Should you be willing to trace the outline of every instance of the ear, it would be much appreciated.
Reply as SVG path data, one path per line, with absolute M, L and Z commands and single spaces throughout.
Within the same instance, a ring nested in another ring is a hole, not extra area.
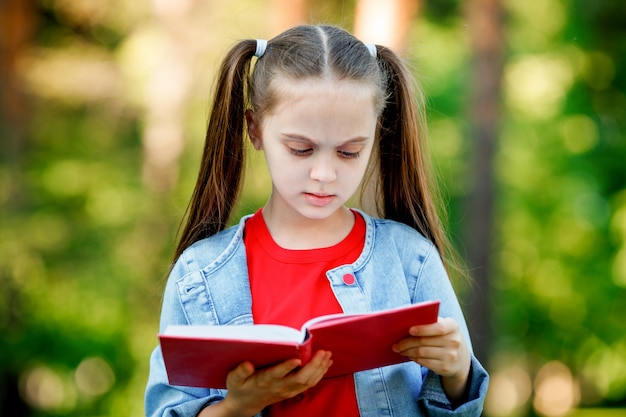
M 261 131 L 260 124 L 259 124 L 255 113 L 251 109 L 247 109 L 245 113 L 246 122 L 249 136 L 251 140 L 253 147 L 257 150 L 262 149 Z

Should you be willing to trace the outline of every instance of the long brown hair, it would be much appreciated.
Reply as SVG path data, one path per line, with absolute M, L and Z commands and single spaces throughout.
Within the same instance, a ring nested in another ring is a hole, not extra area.
M 413 227 L 434 243 L 445 262 L 451 253 L 439 216 L 425 145 L 425 120 L 422 94 L 406 65 L 394 52 L 384 46 L 376 46 L 377 56 L 373 57 L 367 47 L 352 35 L 338 27 L 302 25 L 285 31 L 268 42 L 265 54 L 257 60 L 253 70 L 251 66 L 256 47 L 256 40 L 241 40 L 230 49 L 220 68 L 210 116 L 199 174 L 175 254 L 176 259 L 190 245 L 227 227 L 240 194 L 245 163 L 244 138 L 246 109 L 252 108 L 260 118 L 274 107 L 280 98 L 274 84 L 281 76 L 297 80 L 312 77 L 339 80 L 355 80 L 374 87 L 379 113 L 378 147 L 372 160 L 376 196 L 375 200 L 377 214 Z

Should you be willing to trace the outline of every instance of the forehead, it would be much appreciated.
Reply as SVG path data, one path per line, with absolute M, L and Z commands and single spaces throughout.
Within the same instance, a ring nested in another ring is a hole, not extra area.
M 295 105 L 300 102 L 309 100 L 331 102 L 340 101 L 347 105 L 355 101 L 366 101 L 371 103 L 373 108 L 377 108 L 378 95 L 376 87 L 369 83 L 362 81 L 329 79 L 323 78 L 309 78 L 297 80 L 285 76 L 276 78 L 272 81 L 271 89 L 274 97 L 273 109 L 267 109 L 269 113 L 277 111 L 282 107 Z
M 307 138 L 311 140 L 327 143 L 350 140 L 357 138 L 374 138 L 378 115 L 376 109 L 373 89 L 364 83 L 345 81 L 333 81 L 318 79 L 312 79 L 299 82 L 289 81 L 276 86 L 277 100 L 274 107 L 267 112 L 261 122 L 270 136 L 277 135 L 283 135 Z

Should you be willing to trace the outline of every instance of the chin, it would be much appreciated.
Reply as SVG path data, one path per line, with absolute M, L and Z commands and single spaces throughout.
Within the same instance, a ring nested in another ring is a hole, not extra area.
M 343 207 L 343 205 L 338 206 L 332 205 L 334 206 L 316 207 L 308 207 L 302 210 L 297 210 L 302 216 L 312 220 L 324 220 L 329 218 L 337 214 Z

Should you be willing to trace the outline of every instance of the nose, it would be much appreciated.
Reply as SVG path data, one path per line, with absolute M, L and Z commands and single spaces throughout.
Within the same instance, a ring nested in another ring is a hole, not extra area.
M 322 155 L 318 155 L 313 159 L 313 164 L 311 168 L 310 176 L 313 180 L 326 183 L 334 181 L 336 178 L 336 173 L 334 165 L 331 157 Z

